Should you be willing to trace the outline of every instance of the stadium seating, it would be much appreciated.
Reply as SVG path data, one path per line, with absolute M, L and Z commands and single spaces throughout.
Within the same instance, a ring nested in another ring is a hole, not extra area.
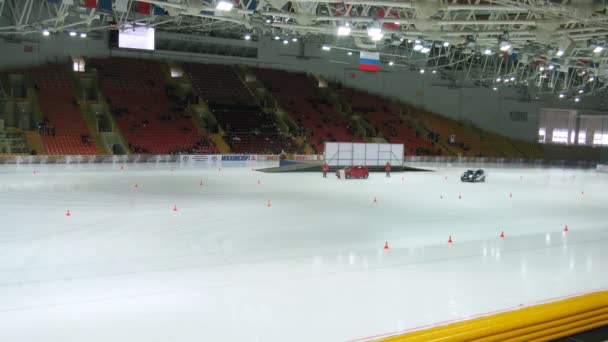
M 442 154 L 441 148 L 436 147 L 432 141 L 424 139 L 415 129 L 408 124 L 407 117 L 402 117 L 390 111 L 386 104 L 386 100 L 378 96 L 366 92 L 348 88 L 341 88 L 338 93 L 350 103 L 352 112 L 361 114 L 366 121 L 372 125 L 378 136 L 384 138 L 387 142 L 397 144 L 404 144 L 405 151 L 406 155 L 438 155 Z
M 199 133 L 191 121 L 191 117 L 186 114 L 184 106 L 169 96 L 160 64 L 154 61 L 119 58 L 97 59 L 89 61 L 89 65 L 97 69 L 97 74 L 102 91 L 108 102 L 119 126 L 128 143 L 130 151 L 136 153 L 157 153 L 161 154 L 178 153 L 218 153 L 217 149 L 211 141 Z
M 90 132 L 86 125 L 78 104 L 68 65 L 56 64 L 33 69 L 29 72 L 37 90 L 41 110 L 45 120 L 37 125 L 48 154 L 55 155 L 69 154 L 74 155 L 93 155 L 99 152 L 94 142 L 90 140 Z
M 183 66 L 185 73 L 191 80 L 199 95 L 201 95 L 209 105 L 221 104 L 225 105 L 228 104 L 242 106 L 253 106 L 257 105 L 256 99 L 242 81 L 233 66 L 204 64 L 185 63 Z
M 31 153 L 29 152 L 24 133 L 19 129 L 10 127 L 5 130 L 0 130 L 0 154 L 24 154 Z
M 283 151 L 289 153 L 297 152 L 298 148 L 293 137 L 281 134 L 278 129 L 272 114 L 264 112 L 259 106 L 256 99 L 232 67 L 220 65 L 184 64 L 184 71 L 191 80 L 196 91 L 206 103 L 215 117 L 218 123 L 225 133 L 224 138 L 233 152 L 242 153 L 279 153 Z
M 471 128 L 462 123 L 446 118 L 437 114 L 419 110 L 414 117 L 414 118 L 424 125 L 430 131 L 434 134 L 439 136 L 439 139 L 444 143 L 450 146 L 455 152 L 462 156 L 475 157 L 502 156 L 486 141 L 482 140 L 480 136 Z M 451 134 L 455 136 L 455 141 L 452 145 L 450 139 Z
M 297 123 L 301 128 L 309 143 L 317 153 L 322 153 L 325 141 L 359 142 L 363 141 L 350 126 L 346 118 L 335 110 L 332 105 L 318 96 L 314 85 L 306 75 L 301 73 L 292 73 L 280 70 L 268 69 L 254 69 L 255 74 L 276 99 L 280 105 Z

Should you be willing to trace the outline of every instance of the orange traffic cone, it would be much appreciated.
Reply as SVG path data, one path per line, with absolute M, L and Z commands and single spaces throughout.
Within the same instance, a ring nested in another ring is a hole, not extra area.
M 385 241 L 384 249 L 386 250 L 390 249 L 388 242 L 389 241 Z
M 177 206 L 175 205 L 174 204 L 173 211 L 175 212 L 179 211 L 178 210 Z
M 139 185 L 138 187 L 138 183 L 135 183 L 133 186 L 134 189 L 138 189 Z
M 267 202 L 267 207 L 270 208 L 271 206 L 271 202 L 269 199 Z
M 454 243 L 453 242 L 451 235 L 449 235 L 448 243 L 450 244 Z
M 568 232 L 569 231 L 568 226 L 569 225 L 565 225 L 564 230 L 563 228 L 563 232 Z
M 202 179 L 199 184 L 199 186 L 202 186 L 200 187 L 204 186 L 204 183 Z
M 71 216 L 70 210 L 66 210 L 66 212 L 65 216 Z
M 375 196 L 373 202 L 376 203 L 378 202 L 377 198 Z
M 500 238 L 504 238 L 505 236 L 504 231 L 501 231 Z

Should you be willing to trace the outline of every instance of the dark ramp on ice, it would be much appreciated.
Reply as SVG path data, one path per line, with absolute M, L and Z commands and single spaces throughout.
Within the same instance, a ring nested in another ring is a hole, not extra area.
M 321 173 L 321 162 L 309 162 L 289 161 L 281 160 L 279 167 L 275 167 L 260 169 L 256 170 L 259 171 L 269 173 L 299 172 L 314 172 Z M 392 172 L 417 171 L 432 171 L 425 169 L 417 168 L 406 166 L 392 166 Z M 370 172 L 384 172 L 384 166 L 375 167 L 371 166 L 373 167 L 369 167 Z M 333 172 L 344 167 L 330 167 L 329 173 Z

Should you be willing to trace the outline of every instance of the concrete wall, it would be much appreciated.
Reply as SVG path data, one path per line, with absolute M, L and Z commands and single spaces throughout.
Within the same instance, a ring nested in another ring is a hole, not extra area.
M 48 37 L 41 36 L 34 38 L 29 42 L 16 42 L 0 39 L 0 70 L 5 69 L 9 69 L 24 68 L 41 64 L 53 62 L 66 62 L 70 61 L 70 56 L 102 57 L 108 55 L 109 51 L 107 39 L 104 35 L 101 39 L 71 37 L 61 34 L 55 34 Z

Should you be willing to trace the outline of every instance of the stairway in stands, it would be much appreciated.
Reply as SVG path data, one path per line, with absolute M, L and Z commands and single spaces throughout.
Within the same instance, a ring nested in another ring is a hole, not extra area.
M 317 153 L 323 153 L 325 141 L 358 142 L 363 142 L 363 138 L 358 135 L 343 115 L 337 112 L 331 103 L 324 99 L 317 93 L 315 84 L 304 73 L 293 73 L 281 70 L 267 69 L 253 69 L 255 74 L 274 97 L 298 125 L 302 131 L 299 135 L 305 135 L 308 143 Z
M 234 68 L 230 66 L 187 63 L 183 65 L 185 73 L 192 81 L 193 86 L 217 121 L 220 129 L 224 134 L 223 138 L 229 144 L 232 151 L 239 153 L 277 154 L 283 152 L 290 153 L 296 151 L 299 147 L 294 137 L 280 132 L 273 114 L 262 109 L 248 87 L 244 83 Z

